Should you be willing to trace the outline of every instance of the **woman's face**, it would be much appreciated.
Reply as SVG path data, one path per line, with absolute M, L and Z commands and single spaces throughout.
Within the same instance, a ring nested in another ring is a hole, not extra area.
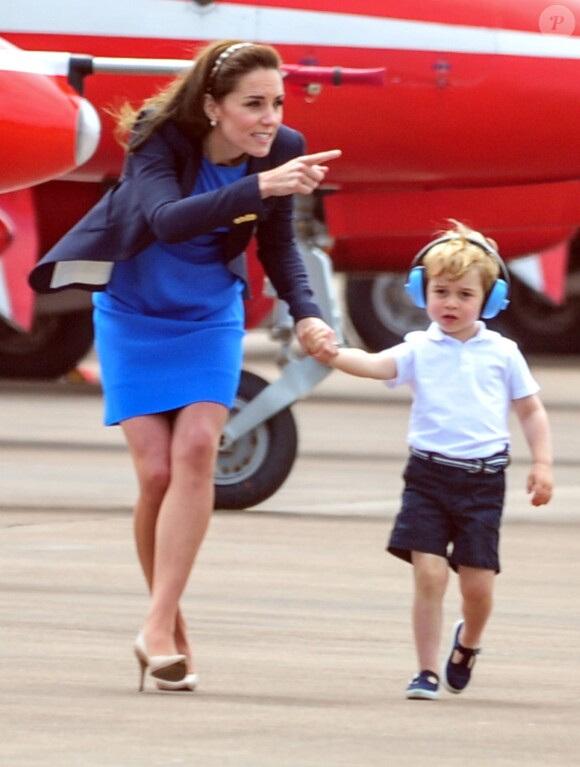
M 259 68 L 240 77 L 234 90 L 225 96 L 221 102 L 216 102 L 210 95 L 206 99 L 206 113 L 209 118 L 217 121 L 217 125 L 208 134 L 206 146 L 208 156 L 211 161 L 224 163 L 235 159 L 245 154 L 256 157 L 262 157 L 268 154 L 282 120 L 283 112 L 284 90 L 281 74 L 278 70 Z

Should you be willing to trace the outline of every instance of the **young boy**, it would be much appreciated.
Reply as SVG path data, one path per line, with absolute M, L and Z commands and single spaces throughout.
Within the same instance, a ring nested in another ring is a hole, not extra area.
M 463 617 L 454 625 L 451 647 L 443 672 L 444 685 L 451 693 L 460 693 L 467 687 L 480 646 L 480 640 L 491 611 L 495 575 L 500 571 L 498 553 L 499 531 L 505 491 L 504 469 L 508 466 L 510 437 L 506 423 L 510 405 L 518 416 L 533 459 L 526 486 L 534 506 L 548 503 L 552 493 L 552 461 L 550 432 L 546 412 L 537 394 L 539 389 L 515 343 L 486 328 L 479 316 L 491 317 L 507 305 L 508 275 L 492 240 L 454 221 L 455 227 L 420 251 L 411 270 L 408 289 L 417 304 L 425 307 L 432 324 L 427 330 L 409 333 L 402 344 L 375 354 L 356 349 L 337 349 L 327 363 L 351 375 L 384 380 L 390 388 L 407 383 L 414 393 L 408 435 L 410 454 L 404 474 L 402 504 L 387 546 L 389 552 L 412 564 L 414 573 L 413 627 L 419 670 L 406 687 L 407 699 L 437 699 L 439 692 L 439 651 L 443 620 L 443 603 L 450 567 L 458 573 Z

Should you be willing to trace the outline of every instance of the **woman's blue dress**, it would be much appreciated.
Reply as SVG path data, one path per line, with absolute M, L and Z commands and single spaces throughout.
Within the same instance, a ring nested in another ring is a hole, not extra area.
M 217 402 L 231 408 L 238 386 L 242 362 L 242 344 L 244 333 L 243 283 L 229 271 L 222 257 L 222 248 L 228 229 L 221 228 L 187 242 L 172 244 L 156 242 L 128 261 L 116 263 L 106 291 L 94 294 L 95 343 L 100 364 L 105 406 L 104 423 L 111 426 L 134 416 L 170 411 L 200 401 Z M 192 194 L 214 190 L 245 176 L 246 164 L 233 167 L 217 166 L 204 159 Z

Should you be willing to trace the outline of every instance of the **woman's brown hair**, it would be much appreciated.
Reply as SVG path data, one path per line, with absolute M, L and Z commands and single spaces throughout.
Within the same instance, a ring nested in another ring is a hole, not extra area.
M 126 103 L 119 109 L 111 112 L 117 121 L 115 135 L 120 143 L 130 151 L 134 151 L 148 139 L 166 120 L 172 120 L 192 139 L 202 138 L 210 129 L 210 124 L 204 110 L 206 94 L 210 94 L 217 103 L 234 90 L 240 77 L 259 68 L 279 70 L 281 63 L 280 55 L 271 46 L 247 43 L 236 40 L 225 40 L 209 44 L 200 51 L 194 61 L 193 66 L 173 80 L 169 85 L 143 102 L 138 109 Z M 138 121 L 139 125 L 138 132 L 133 131 Z

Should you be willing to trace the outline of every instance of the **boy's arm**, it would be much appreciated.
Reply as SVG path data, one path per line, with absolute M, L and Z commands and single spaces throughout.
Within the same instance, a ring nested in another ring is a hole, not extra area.
M 361 377 L 383 380 L 389 380 L 395 378 L 397 374 L 397 367 L 395 359 L 388 350 L 375 353 L 370 353 L 360 349 L 352 348 L 340 348 L 336 343 L 329 352 L 327 339 L 321 329 L 315 327 L 309 334 L 308 352 L 321 363 L 326 364 L 349 374 Z
M 527 483 L 527 491 L 532 494 L 531 503 L 536 506 L 548 503 L 552 495 L 552 454 L 550 430 L 547 414 L 542 403 L 537 395 L 533 395 L 512 401 L 512 405 L 519 419 L 532 455 L 532 464 Z
M 349 374 L 356 376 L 381 380 L 387 380 L 395 378 L 397 371 L 396 360 L 387 350 L 376 353 L 370 353 L 360 349 L 352 348 L 336 348 L 336 354 L 329 359 L 327 364 Z

